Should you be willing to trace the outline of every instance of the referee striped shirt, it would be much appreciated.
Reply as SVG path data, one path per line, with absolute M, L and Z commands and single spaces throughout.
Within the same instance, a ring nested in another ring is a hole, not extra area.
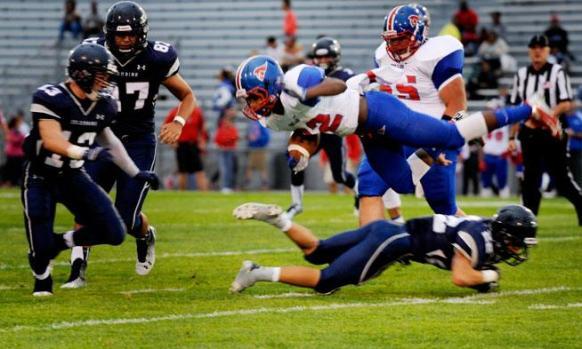
M 515 74 L 511 96 L 510 104 L 517 104 L 521 103 L 529 98 L 539 92 L 543 93 L 545 101 L 551 109 L 561 102 L 572 100 L 572 93 L 569 78 L 563 68 L 558 64 L 546 63 L 539 71 L 534 70 L 533 66 L 523 67 Z

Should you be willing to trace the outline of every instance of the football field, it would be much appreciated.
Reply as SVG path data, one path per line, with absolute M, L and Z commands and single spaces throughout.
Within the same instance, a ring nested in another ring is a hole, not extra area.
M 55 262 L 53 274 L 55 285 L 53 297 L 38 299 L 31 297 L 33 279 L 26 258 L 27 247 L 18 190 L 1 190 L 0 198 L 0 348 L 79 348 L 290 347 L 336 348 L 340 347 L 437 348 L 582 348 L 582 233 L 571 205 L 565 199 L 543 199 L 539 222 L 539 245 L 530 251 L 530 260 L 514 268 L 501 263 L 501 289 L 496 293 L 479 295 L 474 290 L 455 287 L 450 280 L 450 273 L 427 265 L 393 266 L 378 278 L 360 287 L 349 286 L 330 296 L 317 295 L 308 290 L 277 284 L 260 283 L 241 294 L 229 294 L 228 289 L 243 260 L 249 259 L 264 265 L 307 265 L 300 254 L 281 232 L 261 222 L 236 221 L 232 216 L 233 207 L 248 201 L 276 203 L 286 207 L 290 199 L 288 193 L 270 192 L 236 194 L 152 192 L 146 202 L 145 211 L 158 232 L 156 266 L 149 276 L 142 277 L 135 274 L 135 244 L 129 235 L 120 247 L 98 246 L 91 252 L 86 289 L 63 290 L 58 287 L 68 276 L 68 253 L 61 254 Z M 297 222 L 306 225 L 322 238 L 357 226 L 357 221 L 352 212 L 352 197 L 345 195 L 333 196 L 322 193 L 306 193 L 305 212 L 297 217 Z M 489 216 L 505 203 L 517 203 L 516 197 L 511 200 L 460 198 L 460 205 L 467 213 Z M 428 214 L 430 210 L 422 200 L 406 196 L 403 206 L 406 219 Z M 60 206 L 55 226 L 57 233 L 71 228 L 72 217 Z

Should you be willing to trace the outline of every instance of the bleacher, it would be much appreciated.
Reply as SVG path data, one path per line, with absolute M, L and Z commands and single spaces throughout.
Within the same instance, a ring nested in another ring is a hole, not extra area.
M 282 19 L 281 2 L 276 0 L 215 1 L 143 0 L 138 2 L 144 6 L 150 18 L 150 38 L 172 43 L 178 49 L 182 66 L 181 73 L 191 85 L 204 108 L 208 110 L 213 92 L 218 82 L 214 77 L 222 66 L 229 65 L 236 67 L 253 50 L 262 50 L 266 36 L 276 35 L 282 45 Z M 60 45 L 55 45 L 63 9 L 63 1 L 21 0 L 5 0 L 0 2 L 0 39 L 4 46 L 0 53 L 0 100 L 5 111 L 12 112 L 20 107 L 26 109 L 33 89 L 44 82 L 62 80 L 67 52 L 76 43 L 69 39 Z M 342 42 L 343 64 L 359 72 L 371 68 L 373 51 L 380 42 L 379 35 L 383 18 L 391 7 L 401 2 L 391 0 L 293 0 L 293 6 L 299 21 L 299 41 L 307 48 L 319 34 L 333 35 Z M 479 12 L 481 25 L 489 24 L 489 11 L 500 10 L 509 33 L 507 39 L 520 66 L 527 63 L 527 42 L 533 34 L 544 30 L 547 25 L 550 11 L 557 11 L 565 28 L 570 32 L 571 43 L 570 47 L 575 56 L 582 59 L 582 25 L 576 21 L 582 14 L 582 3 L 578 1 L 558 0 L 472 0 L 469 4 Z M 431 11 L 433 36 L 449 20 L 456 9 L 457 1 L 437 0 L 422 1 Z M 157 110 L 158 122 L 176 102 L 163 87 Z M 89 0 L 79 0 L 77 8 L 81 15 L 89 14 Z M 574 85 L 582 84 L 582 68 L 574 67 L 572 81 Z M 107 9 L 115 0 L 98 1 L 100 13 L 104 16 Z M 271 146 L 281 148 L 285 137 L 280 135 Z M 483 101 L 470 102 L 470 110 L 483 107 Z M 168 148 L 161 160 L 172 155 Z M 511 77 L 509 73 L 502 82 L 506 84 Z

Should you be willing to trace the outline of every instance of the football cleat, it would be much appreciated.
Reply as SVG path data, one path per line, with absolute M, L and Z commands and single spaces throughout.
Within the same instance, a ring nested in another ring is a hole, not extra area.
M 289 219 L 292 219 L 297 215 L 303 212 L 303 209 L 301 205 L 296 203 L 293 204 L 292 203 L 286 211 L 286 215 L 287 215 Z
M 43 297 L 52 296 L 53 294 L 52 290 L 53 282 L 51 275 L 49 274 L 46 278 L 42 279 L 43 280 L 35 278 L 35 282 L 34 289 L 32 295 L 35 297 Z
M 143 276 L 149 274 L 153 268 L 155 263 L 155 240 L 156 242 L 155 228 L 150 225 L 148 231 L 148 236 L 144 238 L 140 239 L 136 239 L 137 255 L 136 267 L 135 268 L 137 274 Z
M 542 95 L 538 94 L 535 94 L 527 100 L 527 104 L 529 104 L 532 108 L 532 115 L 533 119 L 537 121 L 550 130 L 550 131 L 554 137 L 558 138 L 561 136 L 562 130 L 559 120 L 553 116 L 553 113 L 549 106 L 546 103 Z
M 246 203 L 241 205 L 234 209 L 233 214 L 235 218 L 243 220 L 253 219 L 269 223 L 275 225 L 283 212 L 282 208 L 276 205 L 256 203 Z
M 233 281 L 229 290 L 233 293 L 239 293 L 255 284 L 256 280 L 254 276 L 251 272 L 255 269 L 259 268 L 259 265 L 247 260 L 242 263 L 242 266 L 234 281 Z
M 85 278 L 87 266 L 87 262 L 81 258 L 77 258 L 71 265 L 71 272 L 69 277 L 67 281 L 60 288 L 67 289 L 73 289 L 82 288 L 86 286 L 86 278 Z

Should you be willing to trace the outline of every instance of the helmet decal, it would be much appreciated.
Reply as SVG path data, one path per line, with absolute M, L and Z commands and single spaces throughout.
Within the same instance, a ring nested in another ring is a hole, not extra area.
M 262 83 L 264 80 L 267 69 L 267 62 L 265 61 L 266 62 L 262 65 L 261 65 L 254 69 L 253 74 L 257 77 L 258 81 L 259 79 Z

